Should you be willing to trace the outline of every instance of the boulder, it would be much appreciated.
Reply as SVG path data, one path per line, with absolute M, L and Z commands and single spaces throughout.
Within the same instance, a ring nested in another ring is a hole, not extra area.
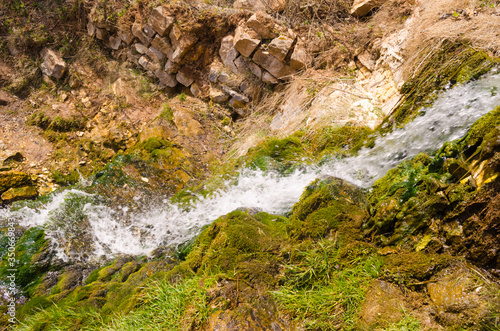
M 369 13 L 372 10 L 379 7 L 384 4 L 387 0 L 355 0 L 352 7 L 351 11 L 351 15 L 358 17 L 362 17 Z
M 172 58 L 174 53 L 174 49 L 168 39 L 157 35 L 152 41 L 151 44 L 154 48 L 160 51 L 164 54 L 170 59 Z
M 128 29 L 119 30 L 117 33 L 118 37 L 128 45 L 129 45 L 133 42 L 135 38 L 131 31 L 130 32 L 130 28 L 126 28 Z
M 149 19 L 149 22 L 154 30 L 162 37 L 168 34 L 173 25 L 174 21 L 173 17 L 169 16 L 168 10 L 164 6 L 159 6 L 153 10 Z
M 285 36 L 280 36 L 280 37 L 273 39 L 269 45 L 268 48 L 269 53 L 277 58 L 279 60 L 284 62 L 285 58 L 294 44 L 294 40 Z
M 257 12 L 249 18 L 246 25 L 255 31 L 264 39 L 272 39 L 277 37 L 280 35 L 276 31 L 274 22 L 271 16 L 270 16 L 264 12 Z
M 174 53 L 171 55 L 173 56 L 168 58 L 175 62 L 179 62 L 184 56 L 194 45 L 197 42 L 198 38 L 194 36 L 184 32 L 176 25 L 174 25 L 171 30 L 169 35 L 172 45 L 174 49 Z
M 254 51 L 259 45 L 261 41 L 261 37 L 253 30 L 244 25 L 241 25 L 236 28 L 234 40 L 234 48 L 245 57 L 250 57 Z
M 223 91 L 218 89 L 219 88 L 213 87 L 211 86 L 209 90 L 209 98 L 214 102 L 218 103 L 222 103 L 226 102 L 229 98 L 229 95 Z
M 140 54 L 146 54 L 147 50 L 148 52 L 148 47 L 140 43 L 136 43 L 132 46 L 132 50 L 135 51 Z
M 234 47 L 234 37 L 230 35 L 229 35 L 225 37 L 224 37 L 221 42 L 221 46 L 219 50 L 219 54 L 222 60 L 223 64 L 227 67 L 231 69 L 231 71 L 236 72 L 237 68 L 234 62 L 234 60 L 238 57 L 239 53 L 238 52 Z
M 193 95 L 194 97 L 201 98 L 202 96 L 202 91 L 198 83 L 194 82 L 190 87 L 190 91 Z
M 249 70 L 256 76 L 260 79 L 262 79 L 262 68 L 257 65 L 257 64 L 252 61 L 249 61 L 248 64 Z
M 144 31 L 143 30 L 141 24 L 140 24 L 136 22 L 132 25 L 132 34 L 140 40 L 142 44 L 146 45 L 148 48 L 151 43 L 152 39 L 152 37 L 148 37 Z
M 153 28 L 150 23 L 146 23 L 143 29 L 144 32 L 147 37 L 151 39 L 155 36 L 156 32 Z
M 42 56 L 44 60 L 41 66 L 42 73 L 46 75 L 54 78 L 59 79 L 63 76 L 67 69 L 67 65 L 60 55 L 54 51 L 49 49 L 44 49 L 42 52 Z
M 174 62 L 173 61 L 169 59 L 166 63 L 164 69 L 168 74 L 173 74 L 177 73 L 180 66 L 178 63 Z
M 162 70 L 156 70 L 155 72 L 155 76 L 160 80 L 161 84 L 162 84 L 168 87 L 172 88 L 176 86 L 178 82 L 174 76 Z
M 165 55 L 160 51 L 154 47 L 152 46 L 147 49 L 146 53 L 149 57 L 151 59 L 155 62 L 159 63 L 163 61 L 165 59 Z
M 134 95 L 132 87 L 124 80 L 120 78 L 113 83 L 112 88 L 113 92 L 117 98 L 125 98 L 126 102 L 130 104 L 134 99 Z
M 281 62 L 267 51 L 266 51 L 262 49 L 258 49 L 255 54 L 252 60 L 263 68 L 270 72 L 273 76 L 277 77 L 280 73 L 284 66 L 285 65 Z
M 117 36 L 113 36 L 109 37 L 109 39 L 107 45 L 108 46 L 112 49 L 114 50 L 118 50 L 120 47 L 122 42 L 121 38 L 116 35 Z
M 237 69 L 237 73 L 245 75 L 243 74 L 245 74 L 249 72 L 249 67 L 248 67 L 246 59 L 244 57 L 240 56 L 234 62 L 235 65 Z
M 187 87 L 188 87 L 194 82 L 194 78 L 192 76 L 185 68 L 181 68 L 178 72 L 176 76 L 176 80 L 183 85 Z
M 33 199 L 37 197 L 38 193 L 34 187 L 30 186 L 25 186 L 21 187 L 11 188 L 4 192 L 1 196 L 1 201 L 7 203 L 11 203 L 15 201 L 29 199 Z

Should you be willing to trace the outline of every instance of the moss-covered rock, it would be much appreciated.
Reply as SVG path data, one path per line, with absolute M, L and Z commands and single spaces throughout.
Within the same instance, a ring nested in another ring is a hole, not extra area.
M 366 193 L 361 189 L 340 179 L 331 177 L 323 180 L 317 180 L 310 184 L 306 189 L 298 203 L 294 205 L 292 212 L 291 223 L 288 227 L 290 237 L 300 240 L 306 238 L 319 238 L 324 236 L 331 230 L 337 230 L 341 224 L 344 229 L 350 227 L 359 227 L 362 221 L 366 216 Z
M 31 180 L 29 175 L 23 172 L 17 171 L 11 170 L 13 171 L 0 171 L 0 194 L 6 192 L 9 188 L 16 187 L 20 187 L 25 186 L 31 184 Z
M 282 217 L 270 217 L 264 213 L 259 213 L 255 217 L 240 211 L 234 211 L 218 219 L 199 235 L 185 261 L 173 269 L 169 277 L 189 277 L 195 273 L 201 274 L 209 272 L 225 272 L 231 275 L 237 274 L 242 278 L 273 283 L 272 275 L 276 273 L 278 268 L 276 254 L 286 237 L 285 227 L 287 219 Z
M 29 199 L 33 199 L 37 197 L 38 193 L 34 187 L 30 186 L 25 186 L 21 187 L 15 187 L 17 188 L 12 187 L 6 191 L 1 195 L 1 198 L 2 202 L 11 203 L 15 201 Z

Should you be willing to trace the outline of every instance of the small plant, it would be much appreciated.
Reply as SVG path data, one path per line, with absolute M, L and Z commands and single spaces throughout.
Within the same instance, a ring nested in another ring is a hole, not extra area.
M 182 92 L 179 96 L 179 100 L 181 101 L 185 101 L 186 100 L 186 96 L 184 92 Z
M 163 103 L 162 106 L 162 111 L 160 115 L 161 118 L 165 118 L 166 119 L 170 122 L 173 123 L 173 113 L 171 108 L 168 103 Z

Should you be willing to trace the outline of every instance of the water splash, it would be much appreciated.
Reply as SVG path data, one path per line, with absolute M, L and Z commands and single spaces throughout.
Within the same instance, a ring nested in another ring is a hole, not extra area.
M 181 244 L 196 235 L 204 225 L 210 224 L 216 218 L 240 207 L 255 208 L 271 213 L 279 214 L 290 210 L 291 206 L 298 201 L 305 187 L 316 178 L 327 175 L 339 177 L 362 187 L 370 187 L 374 181 L 405 159 L 410 158 L 421 152 L 432 152 L 441 147 L 443 143 L 463 136 L 473 122 L 500 104 L 500 96 L 495 92 L 500 83 L 500 74 L 494 71 L 479 80 L 463 85 L 459 85 L 442 92 L 433 105 L 422 110 L 422 114 L 404 127 L 377 139 L 373 148 L 364 148 L 354 157 L 338 160 L 334 159 L 321 165 L 303 167 L 285 177 L 272 172 L 267 173 L 246 169 L 239 174 L 236 183 L 229 184 L 206 199 L 200 198 L 188 209 L 169 202 L 163 204 L 149 205 L 140 212 L 132 211 L 122 206 L 108 206 L 99 202 L 98 197 L 78 190 L 67 190 L 54 195 L 51 201 L 42 207 L 36 208 L 25 207 L 16 211 L 0 210 L 0 218 L 15 217 L 21 225 L 30 226 L 42 225 L 46 227 L 46 234 L 53 242 L 59 257 L 66 259 L 92 259 L 102 256 L 110 257 L 116 254 L 143 255 L 160 246 Z M 83 236 L 87 242 L 87 252 L 72 253 L 68 244 L 73 236 Z M 86 232 L 80 235 L 70 220 L 80 219 L 87 224 Z M 58 221 L 58 216 L 69 211 L 68 223 Z M 75 201 L 78 196 L 81 206 L 67 206 Z

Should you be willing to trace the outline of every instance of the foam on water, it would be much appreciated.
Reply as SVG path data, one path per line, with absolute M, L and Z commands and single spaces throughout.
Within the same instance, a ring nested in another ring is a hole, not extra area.
M 260 171 L 245 169 L 239 175 L 236 183 L 229 184 L 209 197 L 196 201 L 188 210 L 180 206 L 169 202 L 159 205 L 149 205 L 140 212 L 131 211 L 119 206 L 108 206 L 92 201 L 92 195 L 78 190 L 67 190 L 54 195 L 49 203 L 36 209 L 25 207 L 16 211 L 0 210 L 0 218 L 15 217 L 21 225 L 30 226 L 44 225 L 47 229 L 47 236 L 55 242 L 54 247 L 61 258 L 68 259 L 65 241 L 76 228 L 53 220 L 61 211 L 70 198 L 75 196 L 86 197 L 90 199 L 84 206 L 81 212 L 85 214 L 89 225 L 86 230 L 86 234 L 92 241 L 89 245 L 92 249 L 91 256 L 71 255 L 73 259 L 95 258 L 103 255 L 109 257 L 115 254 L 129 254 L 136 255 L 147 254 L 159 246 L 180 244 L 196 235 L 203 226 L 209 224 L 218 217 L 240 207 L 255 208 L 271 213 L 279 214 L 290 210 L 291 206 L 298 201 L 305 187 L 316 178 L 326 175 L 340 177 L 362 187 L 369 187 L 380 177 L 403 160 L 414 156 L 421 152 L 432 152 L 440 148 L 443 143 L 463 136 L 473 122 L 500 104 L 500 95 L 495 92 L 500 85 L 500 75 L 494 71 L 479 80 L 465 85 L 460 85 L 442 92 L 432 107 L 425 108 L 417 118 L 403 128 L 376 139 L 375 147 L 362 149 L 357 156 L 341 160 L 334 159 L 319 166 L 305 166 L 285 177 L 272 172 L 264 173 Z

